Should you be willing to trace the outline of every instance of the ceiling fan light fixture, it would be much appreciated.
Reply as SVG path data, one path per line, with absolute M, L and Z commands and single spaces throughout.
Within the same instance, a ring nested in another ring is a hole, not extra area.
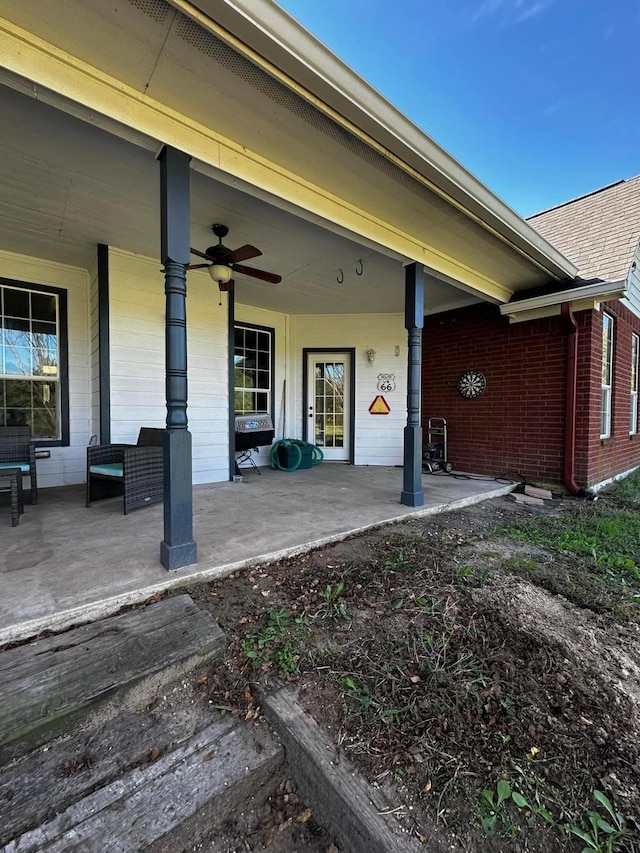
M 213 263 L 208 269 L 209 274 L 213 281 L 219 284 L 225 284 L 230 281 L 232 274 L 232 268 L 225 264 L 219 264 Z

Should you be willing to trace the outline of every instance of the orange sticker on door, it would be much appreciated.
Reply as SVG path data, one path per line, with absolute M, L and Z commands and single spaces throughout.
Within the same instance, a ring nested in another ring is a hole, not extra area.
M 390 413 L 390 408 L 385 398 L 381 395 L 377 395 L 372 402 L 369 407 L 369 413 L 377 415 L 386 415 Z

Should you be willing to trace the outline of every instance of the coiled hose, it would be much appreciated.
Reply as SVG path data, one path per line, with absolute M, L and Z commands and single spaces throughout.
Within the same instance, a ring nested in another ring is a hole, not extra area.
M 300 467 L 303 457 L 303 448 L 308 447 L 312 448 L 312 454 L 311 465 L 313 466 L 321 463 L 324 458 L 323 452 L 318 446 L 300 439 L 290 439 L 286 438 L 276 441 L 271 447 L 269 461 L 271 468 L 287 472 L 291 472 L 296 470 Z M 293 451 L 293 464 L 288 467 L 281 464 L 279 457 L 279 450 L 280 446 Z

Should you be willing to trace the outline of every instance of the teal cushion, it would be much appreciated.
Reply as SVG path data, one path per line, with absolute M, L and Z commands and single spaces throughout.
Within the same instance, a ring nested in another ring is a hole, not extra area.
M 27 473 L 30 471 L 30 467 L 29 463 L 21 462 L 0 462 L 0 469 L 15 468 L 20 468 L 22 472 Z
M 110 463 L 106 464 L 96 465 L 90 466 L 90 472 L 94 474 L 113 477 L 123 477 L 123 467 L 122 463 Z

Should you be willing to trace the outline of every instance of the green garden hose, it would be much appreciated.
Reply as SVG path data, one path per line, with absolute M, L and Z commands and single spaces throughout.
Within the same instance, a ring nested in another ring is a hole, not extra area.
M 323 461 L 324 457 L 322 450 L 317 446 L 300 439 L 282 439 L 275 442 L 271 447 L 269 459 L 270 467 L 276 469 L 287 472 L 292 472 L 299 468 L 303 458 L 303 448 L 308 447 L 312 448 L 312 453 L 311 466 L 316 465 Z M 282 465 L 279 458 L 279 448 L 282 447 L 293 450 L 294 461 L 292 465 L 287 467 Z

